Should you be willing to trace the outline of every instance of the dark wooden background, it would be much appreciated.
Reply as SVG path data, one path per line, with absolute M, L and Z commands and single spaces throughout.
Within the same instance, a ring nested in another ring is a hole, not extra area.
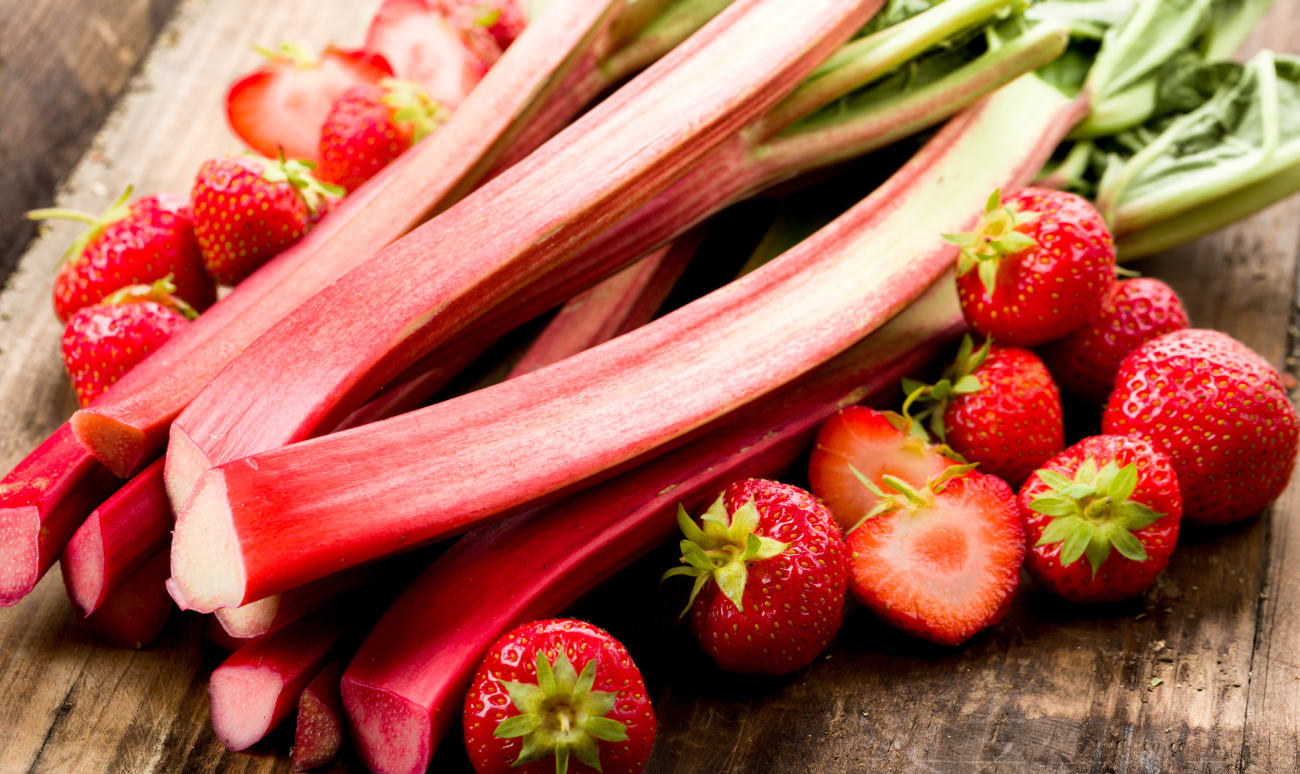
M 678 600 L 660 597 L 657 575 L 674 560 L 667 547 L 631 568 L 572 611 L 609 628 L 628 643 L 655 696 L 661 731 L 650 767 L 653 772 L 1059 771 L 1064 772 L 1295 772 L 1300 766 L 1300 572 L 1289 549 L 1300 544 L 1300 488 L 1294 484 L 1267 514 L 1234 530 L 1186 533 L 1169 569 L 1142 600 L 1098 608 L 1069 607 L 1026 583 L 1005 623 L 959 649 L 939 649 L 899 635 L 854 606 L 834 647 L 812 667 L 781 681 L 729 676 L 712 669 L 673 619 Z M 247 44 L 288 38 L 357 44 L 374 3 L 345 0 L 43 0 L 30 4 L 0 0 L 0 158 L 8 185 L 0 189 L 0 270 L 21 253 L 0 300 L 0 467 L 9 468 L 75 407 L 57 355 L 59 327 L 48 304 L 54 265 L 76 227 L 57 225 L 23 252 L 21 210 L 50 202 L 53 181 L 62 180 L 60 204 L 99 210 L 129 181 L 141 191 L 185 190 L 202 157 L 236 147 L 220 114 L 223 86 L 256 63 Z M 21 606 L 0 611 L 0 772 L 287 772 L 287 736 L 278 736 L 254 755 L 230 755 L 209 731 L 205 680 L 216 656 L 201 646 L 199 619 L 177 615 L 160 641 L 143 652 L 116 651 L 96 645 L 77 632 L 56 571 Z M 1171 282 L 1183 296 L 1197 325 L 1227 330 L 1294 375 L 1296 371 L 1299 199 L 1137 268 Z M 1250 45 L 1296 52 L 1300 25 L 1291 0 L 1280 0 Z M 467 768 L 457 740 L 446 743 L 433 770 L 460 771 Z M 1085 429 L 1096 418 L 1076 411 L 1075 422 Z M 334 770 L 357 770 L 356 761 L 344 760 Z

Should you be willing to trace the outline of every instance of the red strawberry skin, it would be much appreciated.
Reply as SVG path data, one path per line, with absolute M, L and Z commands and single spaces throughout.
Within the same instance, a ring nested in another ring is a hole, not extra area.
M 450 16 L 458 21 L 459 26 L 466 28 L 483 27 L 489 32 L 501 50 L 505 51 L 522 32 L 528 20 L 521 5 L 522 0 L 445 0 L 445 4 Z M 492 19 L 492 24 L 484 25 L 485 19 Z
M 842 624 L 849 558 L 838 526 L 828 509 L 809 493 L 794 486 L 760 479 L 747 479 L 733 484 L 726 489 L 724 503 L 730 514 L 753 499 L 761 517 L 755 534 L 790 544 L 781 555 L 751 564 L 742 599 L 744 610 L 740 610 L 711 582 L 699 594 L 690 611 L 691 627 L 705 652 L 725 671 L 780 676 L 808 665 L 828 646 Z
M 318 176 L 322 180 L 337 184 L 350 191 L 359 187 L 413 145 L 413 130 L 410 124 L 393 120 L 393 110 L 381 101 L 386 92 L 379 86 L 367 84 L 350 88 L 335 101 L 321 129 Z
M 899 510 L 870 518 L 846 537 L 852 560 L 850 590 L 856 599 L 886 622 L 913 635 L 943 645 L 957 645 L 1003 619 L 1018 586 L 1025 551 L 1023 531 L 1014 493 L 1002 479 L 973 471 L 950 481 L 934 498 L 933 504 L 914 512 Z
M 260 68 L 235 82 L 226 95 L 226 111 L 229 124 L 237 136 L 256 152 L 269 158 L 276 158 L 282 153 L 289 158 L 315 160 L 319 137 L 319 129 L 335 99 L 345 90 L 360 83 L 373 83 L 392 75 L 392 69 L 382 55 L 365 50 L 345 50 L 329 47 L 314 62 L 301 63 L 288 56 L 275 55 Z
M 502 49 L 490 30 L 472 22 L 482 14 L 465 12 L 465 8 L 451 8 L 442 0 L 384 0 L 372 19 L 366 38 L 365 49 L 382 54 L 398 77 L 420 83 L 439 104 L 455 109 L 501 55 Z
M 1015 229 L 1035 239 L 1039 244 L 1001 259 L 993 293 L 987 293 L 975 269 L 957 277 L 958 296 L 965 316 L 974 329 L 1004 345 L 1035 346 L 1061 337 L 1083 326 L 1100 311 L 1103 299 L 1114 278 L 1115 254 L 1113 241 L 1099 213 L 1086 199 L 1070 193 L 1038 188 L 1026 188 L 1002 200 L 1021 211 L 1038 213 L 1040 218 Z
M 1163 335 L 1137 348 L 1122 363 L 1102 420 L 1103 433 L 1145 437 L 1170 456 L 1181 486 L 1186 521 L 1214 525 L 1240 521 L 1256 515 L 1281 494 L 1289 479 L 1295 463 L 1300 426 L 1295 409 L 1276 370 L 1259 355 L 1226 334 L 1212 330 L 1188 329 Z
M 513 767 L 522 746 L 520 738 L 498 739 L 493 733 L 502 720 L 518 713 L 503 682 L 537 683 L 536 654 L 540 651 L 553 663 L 562 651 L 579 673 L 592 658 L 597 660 L 593 690 L 617 693 L 615 704 L 608 717 L 627 726 L 627 741 L 598 743 L 599 757 L 603 774 L 635 774 L 643 769 L 649 757 L 656 732 L 656 719 L 641 675 L 624 646 L 603 630 L 582 621 L 555 619 L 521 625 L 501 637 L 490 649 L 475 675 L 465 701 L 463 721 L 466 750 L 478 774 L 553 774 L 557 768 L 553 757 Z M 570 756 L 568 771 L 572 774 L 585 774 L 596 771 Z
M 1093 459 L 1099 467 L 1112 460 L 1120 467 L 1135 464 L 1138 475 L 1136 487 L 1130 499 L 1165 515 L 1146 527 L 1132 531 L 1148 553 L 1145 561 L 1132 561 L 1113 549 L 1094 575 L 1090 564 L 1084 557 L 1063 567 L 1060 558 L 1064 541 L 1038 546 L 1034 545 L 1052 521 L 1051 517 L 1035 511 L 1028 506 L 1035 498 L 1051 491 L 1035 472 L 1019 492 L 1020 513 L 1024 523 L 1027 549 L 1026 568 L 1035 581 L 1048 590 L 1068 600 L 1083 603 L 1116 601 L 1140 594 L 1153 584 L 1156 577 L 1168 564 L 1178 538 L 1183 506 L 1178 479 L 1170 459 L 1147 441 L 1139 438 L 1110 435 L 1087 437 L 1042 466 L 1072 478 L 1085 459 Z
M 216 296 L 215 284 L 204 268 L 195 237 L 190 209 L 183 198 L 168 192 L 140 198 L 130 205 L 128 216 L 107 225 L 77 256 L 72 256 L 60 269 L 54 284 L 54 307 L 59 319 L 65 323 L 79 309 L 97 303 L 112 292 L 129 285 L 149 284 L 170 274 L 177 289 L 176 294 L 200 312 L 214 303 Z
M 195 233 L 208 272 L 221 284 L 234 285 L 279 253 L 299 240 L 327 209 L 326 199 L 313 213 L 289 183 L 270 183 L 263 178 L 266 162 L 253 157 L 230 157 L 205 161 L 200 167 L 192 193 Z
M 168 307 L 152 301 L 134 303 L 87 306 L 74 313 L 68 322 L 62 338 L 63 359 L 81 405 L 88 405 L 105 389 L 168 340 L 178 330 L 189 323 L 184 316 Z
M 1114 384 L 1115 377 L 1124 358 L 1143 343 L 1166 333 L 1187 328 L 1189 323 L 1185 308 L 1173 289 L 1158 279 L 1142 277 L 1117 281 L 1110 288 L 1103 303 L 1101 313 L 1084 327 L 1044 348 L 1044 358 L 1061 389 L 1098 405 L 1104 405 Z
M 983 386 L 978 392 L 953 397 L 945 412 L 946 443 L 970 462 L 979 462 L 980 471 L 1000 477 L 1016 487 L 1044 462 L 1064 448 L 1064 429 L 1060 393 L 1047 368 L 1038 356 L 1026 349 L 993 345 L 986 360 L 973 372 Z
M 862 406 L 851 406 L 839 412 L 825 422 L 819 432 L 809 465 L 809 479 L 812 492 L 827 505 L 843 530 L 850 530 L 877 504 L 878 498 L 859 482 L 854 470 L 880 485 L 885 475 L 894 476 L 915 487 L 923 487 L 929 479 L 955 463 L 934 451 L 930 445 L 920 439 L 910 438 L 893 424 L 886 414 Z

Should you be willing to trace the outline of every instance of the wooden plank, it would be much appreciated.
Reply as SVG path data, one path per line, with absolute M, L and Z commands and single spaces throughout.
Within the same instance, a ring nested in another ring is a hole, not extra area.
M 5 170 L 5 185 L 0 188 L 0 281 L 12 270 L 35 228 L 16 216 L 25 210 L 46 204 L 54 194 L 55 184 L 76 164 L 160 28 L 171 13 L 178 0 L 41 0 L 27 3 L 9 3 L 0 13 L 0 115 L 4 115 L 4 132 L 0 134 L 0 168 Z
M 1063 605 L 1028 583 L 1004 625 L 957 650 L 926 646 L 884 627 L 863 609 L 851 605 L 844 631 L 828 654 L 809 669 L 780 681 L 721 675 L 675 622 L 677 597 L 657 591 L 658 574 L 675 560 L 669 545 L 627 571 L 572 611 L 607 627 L 627 642 L 655 694 L 661 733 L 650 772 L 1069 771 L 1293 771 L 1300 768 L 1300 572 L 1286 552 L 1299 541 L 1300 488 L 1295 483 L 1269 515 L 1231 531 L 1188 533 L 1159 585 L 1139 601 L 1090 609 Z M 50 577 L 21 606 L 0 615 L 0 771 L 255 772 L 285 770 L 283 735 L 252 756 L 228 754 L 209 730 L 205 681 L 216 657 L 199 646 L 199 619 L 179 615 L 160 643 L 140 654 L 96 647 L 76 631 L 57 577 Z M 61 203 L 95 209 L 113 198 L 121 175 L 131 175 L 142 191 L 184 190 L 202 157 L 235 147 L 219 115 L 223 84 L 256 62 L 243 48 L 248 30 L 257 30 L 265 44 L 283 36 L 356 43 L 371 4 L 187 0 L 145 65 L 140 79 L 70 179 Z M 1297 318 L 1300 207 L 1297 200 L 1139 268 L 1176 285 L 1198 324 L 1228 330 L 1280 365 L 1300 353 L 1287 325 Z M 73 405 L 57 356 L 58 327 L 48 305 L 54 262 L 76 228 L 59 226 L 33 246 L 0 300 L 0 417 L 8 431 L 0 441 L 0 464 L 11 465 L 70 412 Z M 1293 50 L 1300 22 L 1280 3 L 1253 44 Z M 452 735 L 435 761 L 435 771 L 468 771 L 461 746 Z M 355 761 L 343 761 L 334 770 L 360 770 Z

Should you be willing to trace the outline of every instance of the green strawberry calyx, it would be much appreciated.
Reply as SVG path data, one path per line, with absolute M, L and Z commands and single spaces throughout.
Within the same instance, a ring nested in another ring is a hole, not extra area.
M 1144 545 L 1132 532 L 1150 525 L 1165 515 L 1132 498 L 1138 479 L 1136 464 L 1131 463 L 1121 468 L 1113 459 L 1099 467 L 1095 459 L 1087 458 L 1079 466 L 1072 478 L 1059 471 L 1048 468 L 1041 469 L 1034 474 L 1048 489 L 1031 500 L 1029 508 L 1052 519 L 1034 545 L 1039 546 L 1061 543 L 1060 562 L 1064 568 L 1086 555 L 1094 577 L 1113 549 L 1126 558 L 1136 562 L 1146 561 L 1147 555 Z
M 628 739 L 625 724 L 606 717 L 615 707 L 616 693 L 593 690 L 598 659 L 592 657 L 579 674 L 562 650 L 551 663 L 540 650 L 536 655 L 537 683 L 502 682 L 519 714 L 503 719 L 494 730 L 494 736 L 501 739 L 522 738 L 522 747 L 514 767 L 554 756 L 557 774 L 566 774 L 571 754 L 590 768 L 601 771 L 597 741 L 620 742 Z
M 177 289 L 173 281 L 173 275 L 169 274 L 150 284 L 139 284 L 122 287 L 106 296 L 99 303 L 106 306 L 145 302 L 153 302 L 176 311 L 187 319 L 192 320 L 198 316 L 198 312 L 184 300 L 175 295 Z
M 436 129 L 451 116 L 438 101 L 437 103 L 419 83 L 393 78 L 380 79 L 379 84 L 385 91 L 385 95 L 381 98 L 381 102 L 391 108 L 393 120 L 400 123 L 409 123 L 412 128 L 412 139 L 416 143 Z
M 327 196 L 342 197 L 347 192 L 342 187 L 319 180 L 312 174 L 317 165 L 313 161 L 297 159 L 287 159 L 282 154 L 277 161 L 263 165 L 263 179 L 272 184 L 288 183 L 301 198 L 311 214 L 316 214 Z
M 975 268 L 987 294 L 993 293 L 1002 257 L 1015 255 L 1038 244 L 1034 238 L 1020 231 L 1020 227 L 1036 221 L 1039 217 L 1038 213 L 1020 210 L 1012 204 L 1002 204 L 1000 190 L 995 189 L 986 202 L 985 211 L 971 233 L 943 234 L 944 240 L 960 248 L 957 264 L 957 273 L 960 277 Z
M 854 466 L 850 465 L 850 470 L 860 483 L 878 498 L 876 505 L 845 533 L 851 533 L 870 520 L 883 515 L 898 512 L 915 513 L 933 506 L 935 497 L 946 489 L 950 482 L 965 475 L 976 468 L 978 463 L 950 466 L 929 478 L 924 486 L 917 488 L 895 476 L 886 474 L 882 478 L 882 487 L 863 474 Z
M 984 386 L 975 375 L 975 371 L 986 361 L 992 344 L 991 338 L 987 338 L 979 349 L 975 349 L 972 337 L 968 334 L 963 337 L 956 358 L 946 367 L 937 383 L 929 385 L 917 380 L 906 378 L 902 379 L 902 388 L 906 398 L 902 408 L 904 418 L 908 420 L 907 431 L 911 436 L 924 440 L 930 440 L 925 428 L 928 423 L 930 432 L 942 443 L 946 443 L 945 413 L 949 402 L 955 397 L 979 392 Z
M 720 495 L 701 518 L 699 525 L 678 505 L 677 521 L 685 537 L 680 543 L 682 566 L 668 570 L 661 579 L 679 575 L 694 577 L 695 583 L 681 616 L 688 612 L 702 589 L 711 580 L 717 583 L 719 589 L 739 610 L 743 611 L 743 593 L 747 581 L 749 564 L 779 556 L 790 544 L 756 534 L 760 516 L 757 506 L 752 499 L 729 515 L 724 504 L 724 498 Z
M 123 193 L 101 214 L 97 216 L 70 208 L 45 208 L 28 211 L 26 215 L 27 219 L 38 221 L 59 219 L 79 221 L 89 226 L 66 250 L 60 260 L 60 265 L 74 256 L 79 256 L 90 243 L 101 235 L 107 226 L 130 215 L 130 207 L 127 203 L 133 191 L 133 186 L 128 185 Z
M 475 17 L 473 21 L 474 25 L 481 28 L 489 28 L 497 24 L 502 15 L 501 9 L 490 3 L 485 3 L 480 4 L 475 10 Z
M 252 47 L 255 52 L 273 62 L 288 62 L 299 68 L 313 67 L 319 64 L 319 59 L 310 45 L 302 41 L 293 42 L 285 41 L 279 44 L 276 49 L 270 49 L 256 44 Z

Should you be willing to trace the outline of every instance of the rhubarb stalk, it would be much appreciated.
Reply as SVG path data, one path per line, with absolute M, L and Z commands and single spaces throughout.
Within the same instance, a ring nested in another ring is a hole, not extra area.
M 104 599 L 94 611 L 85 617 L 77 616 L 78 626 L 94 639 L 114 647 L 133 649 L 140 649 L 148 645 L 162 632 L 174 606 L 164 586 L 169 573 L 169 555 L 167 549 L 157 551 L 121 582 L 115 590 Z
M 117 587 L 151 556 L 167 548 L 173 520 L 170 505 L 163 483 L 163 460 L 159 459 L 145 469 L 95 509 L 68 542 L 60 558 L 63 575 L 69 595 L 85 615 L 92 614 Z
M 338 617 L 325 613 L 303 619 L 271 635 L 243 646 L 213 671 L 209 684 L 212 726 L 217 736 L 232 752 L 244 750 L 256 743 L 289 716 L 296 706 L 301 691 L 326 663 L 343 634 L 343 627 Z
M 955 254 L 939 235 L 967 229 L 991 189 L 1011 189 L 1029 179 L 1080 114 L 1080 104 L 1029 75 L 953 120 L 879 190 L 813 237 L 757 271 L 642 328 L 548 368 L 399 417 L 227 463 L 206 473 L 188 508 L 179 515 L 173 543 L 173 586 L 183 606 L 204 611 L 245 603 L 352 565 L 469 528 L 479 521 L 530 505 L 656 450 L 831 359 L 908 304 L 951 263 Z
M 680 503 L 691 508 L 711 498 L 734 478 L 776 475 L 803 454 L 817 425 L 836 409 L 864 400 L 894 398 L 898 378 L 922 367 L 964 326 L 951 282 L 940 282 L 916 303 L 863 342 L 801 380 L 746 407 L 692 443 L 643 467 L 535 513 L 477 530 L 461 540 L 414 581 L 385 613 L 351 662 L 343 679 L 343 695 L 358 752 L 371 771 L 423 773 L 440 738 L 454 718 L 473 672 L 490 644 L 512 626 L 527 620 L 556 615 L 622 567 L 675 533 L 674 506 Z M 467 607 L 463 600 L 472 593 L 475 604 Z
M 336 758 L 343 742 L 345 718 L 340 692 L 340 680 L 347 659 L 336 655 L 304 689 L 299 698 L 293 746 L 291 750 L 291 763 L 294 771 L 302 772 L 323 766 Z

